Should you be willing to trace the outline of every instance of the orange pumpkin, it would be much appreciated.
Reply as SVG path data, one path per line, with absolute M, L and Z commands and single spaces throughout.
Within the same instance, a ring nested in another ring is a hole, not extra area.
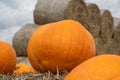
M 1 41 L 0 42 L 0 74 L 5 74 L 10 73 L 8 74 L 12 73 L 15 67 L 16 63 L 16 53 L 12 46 L 8 43 Z
M 120 80 L 120 73 L 118 76 L 111 79 L 112 80 Z
M 91 34 L 78 22 L 71 20 L 64 20 L 62 21 L 56 22 L 47 24 L 40 27 L 34 32 L 29 41 L 28 46 L 28 57 L 30 61 L 32 66 L 38 71 L 40 71 L 45 72 L 50 70 L 51 72 L 56 73 L 57 71 L 56 67 L 57 68 L 58 68 L 61 73 L 64 70 L 70 71 L 79 64 L 86 60 L 87 59 L 91 58 L 91 57 L 95 56 L 96 51 L 95 50 L 95 45 L 94 40 Z
M 106 55 L 104 54 L 105 55 L 100 55 L 90 59 L 84 62 L 75 68 L 66 76 L 64 80 L 118 80 L 118 79 L 120 80 L 120 78 L 116 76 L 120 75 L 120 56 L 107 54 Z M 113 78 L 117 77 L 116 78 L 116 79 Z
M 23 73 L 36 73 L 36 71 L 32 68 L 30 68 L 27 64 L 23 63 L 19 63 L 18 65 L 17 63 L 15 70 L 13 72 L 14 75 L 19 75 Z

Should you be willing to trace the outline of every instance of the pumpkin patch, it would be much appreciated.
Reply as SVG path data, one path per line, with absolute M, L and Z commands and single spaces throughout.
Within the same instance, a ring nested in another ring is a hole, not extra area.
M 38 71 L 45 72 L 50 70 L 51 72 L 56 73 L 57 69 L 58 68 L 61 73 L 64 70 L 70 71 L 79 64 L 88 59 L 94 56 L 95 56 L 96 51 L 95 46 L 94 40 L 92 36 L 79 22 L 72 20 L 65 20 L 61 21 L 52 23 L 46 24 L 40 27 L 34 32 L 29 41 L 28 46 L 28 57 L 33 68 L 37 70 Z
M 0 80 L 120 80 L 120 55 L 120 40 L 120 19 L 118 13 L 114 14 L 108 9 L 103 8 L 99 8 L 96 1 L 86 0 L 32 0 L 18 1 L 12 0 L 8 1 L 4 0 L 5 1 L 1 0 L 0 3 L 1 12 L 0 29 L 0 40 L 5 40 L 11 44 L 5 43 L 7 42 L 0 41 Z M 120 12 L 117 7 L 114 10 L 113 7 L 116 3 L 118 6 L 118 1 L 113 5 L 108 7 L 113 9 L 113 12 Z M 109 0 L 109 4 L 104 5 L 104 7 L 112 3 Z M 102 5 L 103 3 L 107 1 L 102 1 Z M 31 23 L 25 23 L 29 21 Z M 31 10 L 33 10 L 32 12 L 31 14 Z M 100 5 L 100 0 L 99 3 Z
M 12 46 L 9 44 L 5 42 L 1 41 L 0 42 L 0 74 L 11 74 L 13 71 L 15 67 L 16 63 L 16 53 Z

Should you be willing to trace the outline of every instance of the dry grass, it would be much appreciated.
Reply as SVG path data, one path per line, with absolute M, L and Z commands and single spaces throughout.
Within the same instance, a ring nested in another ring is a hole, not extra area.
M 9 74 L 5 75 L 0 74 L 0 80 L 63 80 L 66 75 L 68 74 L 67 71 L 63 71 L 62 74 L 60 74 L 58 68 L 57 69 L 57 73 L 55 74 L 51 73 L 50 71 L 42 73 L 43 72 L 34 73 L 36 74 L 30 73 L 26 73 L 19 75 L 15 75 L 17 76 Z M 30 66 L 31 68 L 31 63 L 30 65 L 29 61 L 27 57 L 17 57 L 17 63 L 24 63 Z
M 34 74 L 30 73 L 25 73 L 17 76 L 11 75 L 7 74 L 9 75 L 0 75 L 0 80 L 63 80 L 67 73 L 68 72 L 64 72 L 63 74 L 56 73 L 58 74 L 52 74 L 51 72 L 48 72 L 44 73 L 38 73 Z

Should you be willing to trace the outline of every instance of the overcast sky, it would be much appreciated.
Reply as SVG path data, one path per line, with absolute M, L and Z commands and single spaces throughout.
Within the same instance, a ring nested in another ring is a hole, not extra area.
M 38 0 L 0 0 L 0 40 L 8 42 L 11 44 L 12 40 L 12 38 L 15 32 L 19 30 L 23 25 L 29 23 L 33 23 L 33 10 L 37 1 Z M 92 2 L 98 4 L 99 7 L 103 9 L 108 9 L 113 13 L 111 14 L 115 17 L 119 17 L 120 19 L 120 0 L 86 0 L 86 2 Z

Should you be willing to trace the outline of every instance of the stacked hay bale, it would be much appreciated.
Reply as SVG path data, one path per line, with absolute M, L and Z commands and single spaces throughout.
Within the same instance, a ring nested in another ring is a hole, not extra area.
M 99 38 L 100 36 L 99 41 L 97 48 L 99 48 L 97 50 L 98 54 L 107 53 L 112 53 L 113 51 L 113 46 L 109 46 L 113 44 L 112 35 L 113 35 L 114 27 L 113 22 L 113 18 L 109 10 L 102 10 L 101 17 L 100 27 L 101 25 L 100 30 Z
M 13 41 L 13 46 L 17 54 L 17 56 L 27 56 L 27 48 L 28 42 L 30 38 L 30 37 L 35 30 L 39 27 L 39 25 L 31 24 L 27 24 L 25 25 L 17 32 L 15 34 L 12 41 Z
M 35 30 L 37 29 L 38 25 L 40 25 L 44 24 L 58 21 L 66 19 L 72 19 L 76 20 L 80 22 L 87 28 L 87 21 L 86 23 L 88 13 L 87 12 L 87 8 L 85 2 L 82 0 L 60 0 L 62 1 L 54 0 L 50 0 L 52 1 L 46 0 L 38 0 L 38 1 L 35 7 L 34 14 L 34 20 L 35 24 L 38 24 L 36 25 L 32 24 L 28 24 L 23 27 L 17 32 L 16 33 L 13 38 L 13 46 L 15 49 L 18 57 L 19 56 L 27 56 L 27 44 L 31 35 L 34 31 Z
M 101 47 L 103 44 L 101 40 L 100 33 L 99 35 L 100 31 L 101 23 L 100 25 L 101 19 L 101 13 L 99 8 L 96 4 L 88 3 L 87 3 L 88 17 L 88 22 L 87 22 L 89 26 L 89 29 L 88 29 L 91 33 L 93 36 L 95 40 L 96 46 L 97 50 L 96 48 L 98 54 L 99 50 L 101 50 Z
M 88 20 L 89 30 L 92 34 L 94 37 L 94 38 L 98 38 L 99 37 L 100 27 L 101 18 L 100 11 L 99 7 L 95 4 L 89 4 L 88 6 L 87 4 L 88 16 Z
M 71 19 L 75 20 L 79 22 L 87 29 L 89 29 L 88 20 L 88 14 L 87 7 L 84 1 L 82 0 L 71 0 L 67 6 L 65 13 L 65 18 L 67 19 Z
M 119 23 L 114 32 L 113 40 L 114 40 L 115 49 L 120 56 L 120 23 Z
M 120 35 L 119 32 L 119 25 L 115 31 L 114 30 L 114 23 L 113 18 L 110 12 L 111 11 L 105 10 L 100 10 L 98 6 L 95 4 L 88 3 L 87 5 L 84 1 L 85 0 L 60 0 L 62 1 L 54 0 L 38 0 L 38 1 L 35 7 L 34 12 L 34 23 L 36 24 L 28 24 L 26 25 L 18 31 L 15 35 L 13 39 L 13 45 L 16 51 L 18 56 L 27 56 L 27 44 L 32 33 L 41 25 L 45 24 L 62 20 L 67 19 L 71 19 L 75 20 L 79 22 L 89 31 L 90 31 L 94 38 L 96 43 L 97 51 L 98 54 L 105 53 L 120 53 L 119 49 L 115 47 L 117 44 L 117 42 L 119 46 L 120 45 L 120 41 L 118 35 Z M 113 34 L 114 32 L 114 36 Z M 114 44 L 116 45 L 113 45 Z
M 79 22 L 89 31 L 90 31 L 95 39 L 97 45 L 96 45 L 99 50 L 98 46 L 102 45 L 101 43 L 101 39 L 99 38 L 100 26 L 100 19 L 101 21 L 100 11 L 97 5 L 95 4 L 89 4 L 86 6 L 85 2 L 82 0 L 63 0 L 59 1 L 57 0 L 53 0 L 49 2 L 49 0 L 38 0 L 38 1 L 35 8 L 34 13 L 34 22 L 37 24 L 43 24 L 47 23 L 54 22 L 65 19 L 71 19 L 75 20 Z M 46 4 L 48 5 L 43 5 Z M 44 10 L 43 8 L 44 6 Z
M 112 37 L 113 31 L 114 31 L 113 18 L 110 12 L 111 11 L 105 10 L 101 17 L 101 29 L 100 34 L 102 35 L 100 35 L 102 39 L 104 44 L 106 44 L 108 41 L 109 43 L 109 41 Z
M 34 13 L 34 22 L 37 24 L 44 24 L 58 21 L 66 19 L 73 19 L 80 22 L 87 28 L 88 26 L 87 27 L 86 22 L 88 14 L 86 5 L 84 1 L 82 0 L 60 0 L 62 1 L 54 0 L 49 1 L 51 0 L 38 0 L 38 1 L 35 8 Z
M 104 45 L 102 52 L 110 53 L 120 55 L 120 23 L 115 30 L 113 34 L 112 39 L 111 39 L 107 42 L 108 43 Z
M 34 13 L 34 22 L 37 24 L 44 24 L 57 21 L 65 19 L 64 16 L 65 18 L 64 12 L 66 8 L 66 7 L 68 4 L 70 0 L 60 0 L 62 1 L 54 0 L 38 0 L 38 1 L 35 8 Z
M 115 31 L 114 32 L 114 37 L 113 37 L 116 43 L 118 44 L 116 45 L 120 47 L 120 23 L 119 23 Z
M 104 10 L 104 11 L 101 18 L 101 29 L 100 33 L 102 33 L 100 35 L 103 43 L 104 43 L 103 47 L 101 47 L 101 50 L 100 48 L 98 52 L 100 53 L 104 53 L 119 54 L 120 56 L 120 47 L 119 49 L 120 45 L 120 38 L 119 40 L 120 33 L 120 29 L 119 24 L 116 28 L 116 23 L 117 25 L 119 21 L 117 21 L 117 24 L 114 20 L 114 19 L 111 14 L 110 11 L 106 10 Z

